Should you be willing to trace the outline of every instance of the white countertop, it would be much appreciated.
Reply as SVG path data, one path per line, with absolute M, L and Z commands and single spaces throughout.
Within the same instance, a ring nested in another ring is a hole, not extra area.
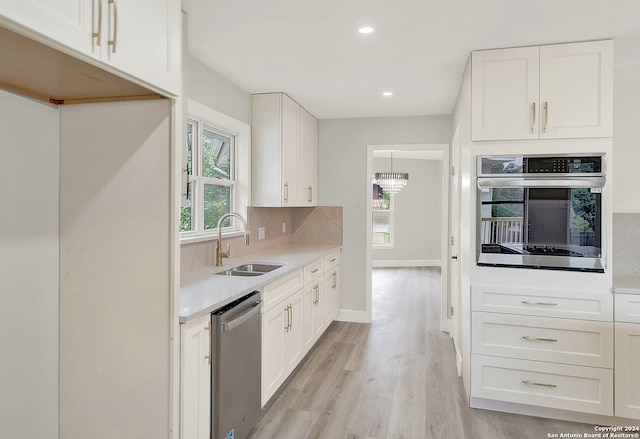
M 613 275 L 613 287 L 614 293 L 633 294 L 640 294 L 640 276 L 635 276 Z
M 211 266 L 181 274 L 180 300 L 179 323 L 185 323 L 193 319 L 209 313 L 247 294 L 260 288 L 289 273 L 341 248 L 335 245 L 297 245 L 288 247 L 256 253 L 246 257 L 227 260 L 224 266 L 219 267 Z M 283 264 L 282 267 L 260 276 L 248 277 L 215 275 L 216 272 L 223 271 L 238 265 L 252 262 L 266 262 Z

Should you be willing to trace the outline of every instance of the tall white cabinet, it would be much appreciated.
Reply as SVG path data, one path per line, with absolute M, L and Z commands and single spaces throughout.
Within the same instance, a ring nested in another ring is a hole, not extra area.
M 317 205 L 317 119 L 283 92 L 252 95 L 252 205 L 259 207 L 296 207 Z
M 590 42 L 479 51 L 472 53 L 472 64 L 471 135 L 473 141 L 529 139 L 581 138 L 586 137 L 612 137 L 612 120 L 613 96 L 612 91 L 613 69 L 613 45 L 611 41 Z
M 2 372 L 0 376 L 0 438 L 25 438 L 58 439 L 59 293 L 59 168 L 59 114 L 57 109 L 0 90 L 0 130 L 2 137 L 0 144 L 0 203 L 2 211 L 0 218 L 0 345 L 2 349 Z
M 110 439 L 121 436 L 130 439 L 169 438 L 172 398 L 171 339 L 174 320 L 172 313 L 173 228 L 171 194 L 171 102 L 167 100 L 65 106 L 61 107 L 60 171 L 60 437 L 67 439 Z

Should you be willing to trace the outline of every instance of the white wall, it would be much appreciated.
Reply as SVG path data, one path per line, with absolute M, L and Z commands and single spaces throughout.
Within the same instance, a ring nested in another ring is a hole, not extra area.
M 638 169 L 640 162 L 640 124 L 638 119 L 640 114 L 640 66 L 614 69 L 614 126 L 613 149 L 614 154 L 613 167 L 613 183 L 614 187 L 613 204 L 613 211 L 621 213 L 640 213 L 640 198 L 637 193 L 637 189 L 640 185 L 640 173 Z
M 18 439 L 52 439 L 58 437 L 58 388 L 59 234 L 58 230 L 59 172 L 59 113 L 55 108 L 0 91 L 0 197 L 0 344 L 2 351 L 2 362 L 0 368 L 0 437 Z
M 451 139 L 451 116 L 434 116 L 430 117 L 405 117 L 319 120 L 319 157 L 318 199 L 319 205 L 343 206 L 344 224 L 343 232 L 344 240 L 341 262 L 342 277 L 341 284 L 341 309 L 366 312 L 366 285 L 367 269 L 365 260 L 366 250 L 366 207 L 371 197 L 371 176 L 367 175 L 367 145 L 402 144 L 448 144 Z
M 393 261 L 399 264 L 401 260 L 414 265 L 421 263 L 428 265 L 441 262 L 442 244 L 442 160 L 406 159 L 400 159 L 394 158 L 394 172 L 409 172 L 409 181 L 406 187 L 394 196 L 394 247 L 387 249 L 376 249 L 372 251 L 372 261 Z M 389 171 L 390 163 L 389 158 L 374 158 L 373 163 L 374 172 L 380 172 Z
M 185 87 L 188 98 L 196 101 L 208 107 L 216 110 L 243 122 L 249 124 L 251 119 L 251 95 L 247 92 L 200 61 L 189 54 L 185 54 L 185 74 L 186 82 Z

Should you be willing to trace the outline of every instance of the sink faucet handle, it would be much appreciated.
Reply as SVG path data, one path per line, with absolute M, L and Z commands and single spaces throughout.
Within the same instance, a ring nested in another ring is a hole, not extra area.
M 226 248 L 222 253 L 223 257 L 228 258 L 230 257 L 230 244 L 228 241 L 226 244 Z

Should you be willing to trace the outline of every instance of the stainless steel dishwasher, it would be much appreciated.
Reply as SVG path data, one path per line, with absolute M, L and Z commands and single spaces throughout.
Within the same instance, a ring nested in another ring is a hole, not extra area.
M 211 351 L 214 357 L 211 370 L 212 401 L 211 432 L 212 439 L 244 439 L 259 418 L 261 410 L 261 312 L 259 292 L 253 292 L 212 313 L 212 342 Z

